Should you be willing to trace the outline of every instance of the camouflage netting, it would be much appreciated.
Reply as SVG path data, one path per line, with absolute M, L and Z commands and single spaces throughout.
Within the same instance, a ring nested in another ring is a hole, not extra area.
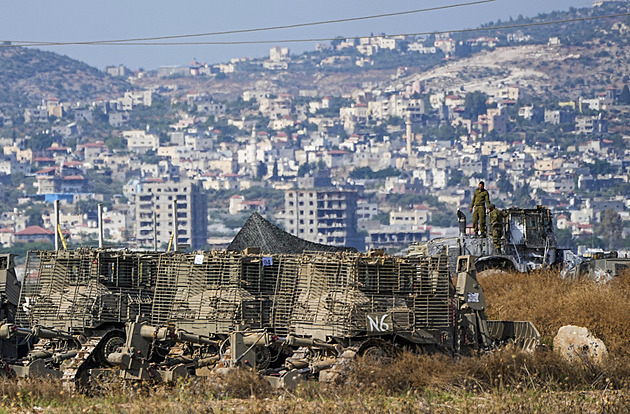
M 308 251 L 335 252 L 357 252 L 355 248 L 331 246 L 307 241 L 287 233 L 268 221 L 255 211 L 248 219 L 226 250 L 239 252 L 249 247 L 260 248 L 262 252 L 270 254 L 298 254 Z

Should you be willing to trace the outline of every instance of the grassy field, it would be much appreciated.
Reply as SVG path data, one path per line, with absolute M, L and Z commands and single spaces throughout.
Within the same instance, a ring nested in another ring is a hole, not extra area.
M 533 353 L 527 354 L 508 348 L 493 353 L 457 359 L 442 355 L 403 355 L 387 365 L 358 360 L 342 383 L 331 385 L 309 382 L 292 392 L 272 390 L 267 383 L 249 372 L 237 371 L 227 377 L 189 380 L 170 386 L 129 385 L 115 384 L 104 395 L 89 397 L 69 390 L 59 382 L 47 380 L 0 380 L 0 412 L 91 412 L 134 413 L 158 412 L 175 413 L 217 412 L 302 412 L 306 413 L 459 412 L 497 413 L 512 412 L 630 412 L 630 334 L 626 326 L 630 320 L 630 275 L 625 275 L 607 284 L 600 285 L 588 280 L 578 281 L 564 281 L 552 272 L 538 272 L 527 275 L 504 273 L 488 275 L 481 279 L 489 302 L 488 314 L 490 318 L 532 321 L 538 328 L 546 345 Z M 558 328 L 568 324 L 584 326 L 606 343 L 610 356 L 600 365 L 585 363 L 567 363 L 550 348 Z

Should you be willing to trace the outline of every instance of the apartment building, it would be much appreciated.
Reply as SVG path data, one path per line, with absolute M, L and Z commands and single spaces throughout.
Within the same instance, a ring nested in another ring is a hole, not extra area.
M 306 240 L 330 245 L 355 247 L 361 251 L 364 247 L 364 242 L 358 234 L 357 229 L 357 191 L 334 189 L 292 189 L 285 191 L 285 228 L 289 233 Z
M 154 246 L 153 212 L 156 212 L 156 232 L 158 248 L 170 242 L 174 220 L 172 205 L 175 199 L 177 203 L 178 240 L 179 246 L 188 245 L 194 249 L 199 249 L 206 243 L 207 233 L 207 202 L 206 195 L 200 192 L 199 185 L 190 181 L 180 182 L 165 182 L 161 179 L 149 179 L 136 185 L 135 192 L 135 206 L 136 239 L 139 246 L 148 247 Z

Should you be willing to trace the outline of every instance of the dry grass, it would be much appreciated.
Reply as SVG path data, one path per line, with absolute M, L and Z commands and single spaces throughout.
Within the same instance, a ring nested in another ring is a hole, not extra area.
M 565 325 L 574 325 L 586 327 L 596 336 L 603 340 L 611 354 L 619 356 L 630 355 L 630 330 L 627 325 L 630 320 L 630 272 L 607 284 L 600 284 L 588 279 L 573 281 L 560 279 L 555 271 L 544 270 L 524 275 L 516 272 L 493 274 L 481 280 L 487 299 L 488 307 L 487 314 L 490 319 L 519 320 L 529 320 L 536 326 L 543 338 L 543 343 L 550 345 L 559 328 Z
M 207 378 L 190 379 L 171 386 L 161 385 L 112 383 L 103 395 L 88 397 L 66 389 L 57 381 L 0 380 L 0 413 L 29 412 L 183 413 L 230 412 L 278 413 L 298 411 L 312 413 L 450 412 L 457 411 L 487 413 L 522 412 L 628 412 L 630 405 L 630 334 L 625 326 L 630 319 L 630 273 L 601 286 L 589 280 L 567 281 L 559 279 L 556 272 L 543 271 L 530 274 L 505 273 L 489 275 L 482 280 L 489 305 L 488 314 L 492 319 L 532 320 L 549 346 L 559 327 L 569 324 L 584 326 L 605 342 L 610 352 L 609 358 L 600 366 L 585 363 L 569 364 L 547 347 L 529 355 L 509 348 L 492 353 L 457 359 L 442 355 L 417 355 L 406 354 L 386 365 L 357 360 L 342 383 L 331 385 L 307 382 L 294 392 L 272 390 L 267 383 L 250 372 L 239 370 Z

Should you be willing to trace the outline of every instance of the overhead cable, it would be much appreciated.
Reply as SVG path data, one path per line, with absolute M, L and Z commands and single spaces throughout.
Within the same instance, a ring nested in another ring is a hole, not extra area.
M 225 41 L 172 42 L 127 42 L 123 43 L 117 42 L 113 43 L 103 42 L 56 42 L 24 43 L 5 41 L 5 44 L 0 44 L 0 47 L 22 46 L 27 47 L 54 46 L 82 45 L 95 46 L 171 46 L 194 45 L 229 45 L 262 44 L 297 43 L 331 41 L 340 39 L 353 40 L 363 38 L 368 36 L 338 36 L 332 38 L 328 37 L 320 38 L 287 39 L 261 40 Z M 399 36 L 421 36 L 456 33 L 479 32 L 540 26 L 601 19 L 630 16 L 630 12 L 616 14 L 566 19 L 542 22 L 536 22 L 519 24 L 463 29 L 459 29 L 406 33 L 401 33 L 385 35 L 369 36 L 370 37 L 378 37 L 389 38 Z
M 453 4 L 420 9 L 371 15 L 330 20 L 265 27 L 201 33 L 164 36 L 105 40 L 66 42 L 32 41 L 13 41 L 22 45 L 65 45 L 109 44 L 134 42 L 141 42 L 159 40 L 180 39 L 185 38 L 215 36 L 219 35 L 236 34 L 276 30 L 305 27 L 329 24 L 350 22 L 414 14 L 449 9 L 460 7 L 476 5 L 487 3 L 495 2 L 498 0 L 478 0 L 469 2 Z

